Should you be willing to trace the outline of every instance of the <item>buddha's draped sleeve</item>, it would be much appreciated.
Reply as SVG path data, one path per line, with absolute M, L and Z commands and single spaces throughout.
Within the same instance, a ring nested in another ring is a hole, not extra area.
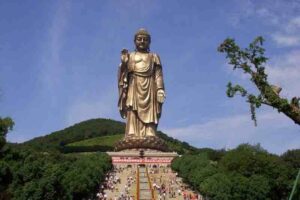
M 162 66 L 159 56 L 156 54 L 153 55 L 153 56 L 155 68 L 155 79 L 157 91 L 158 89 L 162 89 L 164 90 L 163 74 L 162 70 Z
M 127 78 L 127 66 L 125 65 L 120 64 L 119 66 L 118 75 L 118 82 L 119 96 L 118 105 L 120 113 L 122 118 L 125 118 L 126 114 L 125 106 L 126 98 L 126 93 L 127 88 L 124 88 L 124 82 Z

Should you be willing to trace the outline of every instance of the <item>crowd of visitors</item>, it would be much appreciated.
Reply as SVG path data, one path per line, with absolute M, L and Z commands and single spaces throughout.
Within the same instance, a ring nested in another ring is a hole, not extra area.
M 172 172 L 171 168 L 167 167 L 163 166 L 165 167 L 157 167 L 153 168 L 153 166 L 149 171 L 152 183 L 153 189 L 156 191 L 158 200 L 176 199 L 193 200 L 203 200 L 202 196 L 196 192 L 193 192 L 187 185 L 182 182 L 181 178 L 177 177 L 177 173 L 173 172 Z
M 177 173 L 173 172 L 170 167 L 160 166 L 154 166 L 148 167 L 148 170 L 152 188 L 154 191 L 155 196 L 157 200 L 167 200 L 171 199 L 178 200 L 204 200 L 202 196 L 198 193 L 192 190 L 185 184 L 182 181 L 177 175 Z M 128 167 L 123 167 L 115 168 L 105 176 L 105 182 L 101 185 L 97 194 L 97 198 L 100 200 L 135 200 L 136 192 L 136 179 L 137 174 L 136 167 L 126 166 Z
M 105 180 L 105 182 L 100 186 L 99 191 L 96 196 L 100 200 L 134 200 L 134 198 L 132 194 L 131 193 L 132 187 L 136 179 L 135 175 L 136 171 L 130 167 L 114 167 L 114 169 L 106 175 Z

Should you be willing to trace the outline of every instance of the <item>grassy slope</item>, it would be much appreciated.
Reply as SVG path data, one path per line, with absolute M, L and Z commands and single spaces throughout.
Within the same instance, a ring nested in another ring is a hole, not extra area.
M 68 144 L 67 146 L 93 146 L 97 145 L 104 146 L 111 146 L 113 147 L 116 143 L 116 142 L 120 140 L 125 136 L 122 134 L 120 135 L 115 135 L 107 136 L 97 137 L 89 139 L 83 140 L 76 142 Z
M 106 146 L 111 147 L 113 148 L 116 143 L 125 136 L 122 134 L 119 135 L 115 135 L 98 137 L 93 138 L 79 141 L 78 142 L 70 143 L 65 146 L 69 147 L 73 147 L 100 146 Z M 164 138 L 165 141 L 169 148 L 173 151 L 179 152 L 181 154 L 189 153 L 197 150 L 195 149 L 197 148 L 192 147 L 187 144 L 174 139 L 169 138 Z M 165 135 L 165 137 L 169 137 L 167 136 Z M 162 134 L 164 133 L 159 133 Z

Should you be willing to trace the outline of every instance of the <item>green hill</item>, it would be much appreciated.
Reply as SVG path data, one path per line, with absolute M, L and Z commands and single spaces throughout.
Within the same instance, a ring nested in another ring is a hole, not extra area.
M 71 143 L 65 146 L 93 146 L 97 145 L 106 146 L 110 146 L 114 147 L 114 146 L 118 140 L 120 140 L 125 136 L 122 134 L 118 135 L 114 135 L 108 136 L 97 137 L 89 139 L 83 140 L 77 142 Z
M 109 119 L 91 119 L 73 125 L 62 130 L 54 132 L 50 134 L 32 139 L 19 145 L 20 146 L 25 146 L 40 151 L 48 151 L 59 150 L 65 153 L 74 152 L 81 152 L 106 151 L 113 150 L 114 144 L 118 141 L 124 136 L 125 128 L 125 124 L 121 122 Z M 158 131 L 157 135 L 165 141 L 170 149 L 179 153 L 182 154 L 194 152 L 198 150 L 197 148 L 190 146 L 187 142 L 182 142 L 178 140 L 168 136 L 162 132 Z

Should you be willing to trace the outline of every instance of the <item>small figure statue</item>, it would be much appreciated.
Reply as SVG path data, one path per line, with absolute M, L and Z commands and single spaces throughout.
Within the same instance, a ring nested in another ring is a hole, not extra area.
M 121 63 L 119 67 L 118 77 L 119 97 L 118 105 L 122 118 L 127 118 L 125 134 L 125 138 L 144 138 L 150 136 L 155 136 L 157 127 L 162 109 L 162 105 L 165 99 L 165 94 L 162 69 L 161 61 L 157 54 L 150 51 L 151 35 L 144 29 L 140 29 L 135 33 L 134 41 L 136 48 L 134 52 L 129 52 L 125 49 L 122 50 L 121 55 Z
M 293 97 L 291 101 L 291 104 L 296 107 L 299 108 L 300 104 L 300 97 Z
M 271 85 L 272 90 L 274 91 L 277 96 L 279 96 L 279 95 L 282 90 L 282 88 L 278 86 L 274 85 Z

